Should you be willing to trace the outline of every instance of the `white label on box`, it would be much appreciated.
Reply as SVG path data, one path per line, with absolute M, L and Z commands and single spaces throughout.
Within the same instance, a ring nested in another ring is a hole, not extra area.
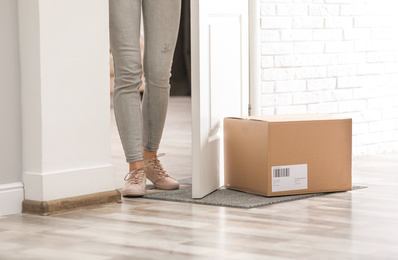
M 296 165 L 272 166 L 272 192 L 288 191 L 295 190 L 308 189 L 308 173 L 307 168 L 308 168 L 307 164 L 298 164 L 300 165 Z

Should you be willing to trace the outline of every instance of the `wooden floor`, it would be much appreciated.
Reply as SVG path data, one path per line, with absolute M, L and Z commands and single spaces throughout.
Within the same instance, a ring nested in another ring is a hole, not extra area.
M 140 199 L 124 199 L 123 204 L 111 204 L 99 207 L 94 207 L 45 217 L 25 214 L 19 214 L 0 217 L 0 259 L 180 259 L 315 259 L 398 259 L 398 154 L 391 154 L 354 159 L 353 170 L 353 183 L 368 186 L 368 188 L 350 192 L 339 193 L 251 209 L 240 209 Z M 189 119 L 189 99 L 180 98 L 171 100 L 170 111 L 176 114 L 170 114 L 166 128 L 165 137 L 162 148 L 168 155 L 163 161 L 178 179 L 189 177 L 190 168 Z M 114 133 L 112 144 L 117 172 L 116 176 L 119 186 L 123 183 L 120 179 L 125 173 L 126 167 Z

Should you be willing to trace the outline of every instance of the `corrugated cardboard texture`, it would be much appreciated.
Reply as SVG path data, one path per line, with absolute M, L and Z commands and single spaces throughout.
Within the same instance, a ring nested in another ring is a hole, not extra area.
M 225 187 L 254 193 L 255 191 L 262 190 L 268 185 L 268 179 L 266 174 L 258 174 L 260 169 L 264 170 L 268 168 L 268 152 L 267 148 L 268 138 L 268 129 L 265 123 L 258 121 L 242 120 L 224 120 L 224 130 L 229 130 L 224 132 L 224 156 L 228 159 L 228 163 L 225 163 L 225 173 L 229 173 L 225 177 Z
M 224 122 L 225 166 L 225 186 L 229 188 L 267 196 L 272 196 L 309 193 L 351 190 L 351 163 L 352 119 L 341 119 L 330 116 L 308 115 L 298 115 L 296 121 L 293 115 L 288 116 L 270 116 L 250 118 L 226 118 Z M 304 190 L 297 190 L 278 192 L 272 192 L 271 166 L 295 165 L 296 164 L 308 164 L 308 188 Z

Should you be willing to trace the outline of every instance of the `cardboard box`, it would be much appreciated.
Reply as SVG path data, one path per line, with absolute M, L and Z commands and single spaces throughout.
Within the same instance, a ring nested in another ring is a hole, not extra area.
M 351 171 L 352 133 L 352 120 L 347 118 L 339 118 L 327 115 L 279 115 L 277 116 L 268 116 L 237 118 L 224 118 L 224 125 L 225 187 L 231 189 L 267 196 L 272 196 L 352 190 Z

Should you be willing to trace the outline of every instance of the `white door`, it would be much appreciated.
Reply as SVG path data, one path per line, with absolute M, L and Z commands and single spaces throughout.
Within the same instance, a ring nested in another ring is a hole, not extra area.
M 192 168 L 192 198 L 202 198 L 224 184 L 223 175 L 223 118 L 229 116 L 243 116 L 248 114 L 249 100 L 249 35 L 248 12 L 249 0 L 191 0 L 191 45 L 192 67 Z

